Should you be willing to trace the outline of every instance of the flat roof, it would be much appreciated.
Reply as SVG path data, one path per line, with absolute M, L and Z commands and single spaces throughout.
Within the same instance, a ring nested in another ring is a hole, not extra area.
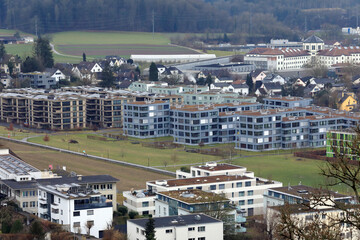
M 271 100 L 286 101 L 293 101 L 308 100 L 313 100 L 309 98 L 295 97 L 289 97 L 283 96 L 285 97 L 267 97 L 263 99 L 266 100 Z
M 39 179 L 37 180 L 39 184 L 44 185 L 54 185 L 69 184 L 73 183 L 82 184 L 101 183 L 116 182 L 120 180 L 109 175 L 92 175 L 90 176 L 85 176 L 69 177 L 55 178 L 43 179 Z
M 31 172 L 40 172 L 40 170 L 34 167 L 20 159 L 10 154 L 3 154 L 5 155 L 0 155 L 0 168 L 7 172 L 8 173 L 18 175 L 27 175 Z
M 230 201 L 230 200 L 218 194 L 216 194 L 212 192 L 207 192 L 197 189 L 192 189 L 190 190 L 181 190 L 169 191 L 161 192 L 157 193 L 157 194 L 166 196 L 173 199 L 179 200 L 179 201 L 191 204 L 200 203 L 219 202 L 223 202 Z
M 182 186 L 200 184 L 216 183 L 220 182 L 224 182 L 240 180 L 250 180 L 255 179 L 249 177 L 243 176 L 229 175 L 220 175 L 216 176 L 196 177 L 195 178 L 175 179 L 166 180 L 166 184 L 163 185 L 167 187 Z M 160 180 L 156 181 L 150 181 L 149 183 L 160 185 L 155 182 L 162 181 Z
M 351 196 L 347 196 L 336 192 L 325 189 L 314 188 L 309 186 L 303 185 L 295 185 L 293 186 L 272 188 L 270 189 L 269 190 L 288 194 L 299 197 L 304 199 L 308 199 L 314 195 L 324 195 L 333 196 L 335 200 L 340 198 L 351 198 Z
M 164 101 L 156 100 L 154 101 L 139 101 L 128 103 L 126 104 L 129 105 L 149 105 L 156 104 L 167 103 Z
M 245 167 L 239 166 L 234 165 L 225 163 L 217 163 L 216 166 L 207 165 L 197 166 L 194 168 L 198 168 L 209 171 L 215 171 L 230 170 L 241 169 L 245 169 Z
M 223 222 L 219 220 L 211 217 L 204 214 L 188 214 L 190 215 L 173 216 L 161 217 L 157 217 L 153 218 L 154 220 L 155 228 L 174 227 L 181 226 L 193 225 L 204 224 L 215 223 L 219 223 Z M 148 219 L 143 218 L 141 219 L 132 219 L 127 221 L 133 223 L 143 228 L 145 228 L 146 224 L 148 221 Z

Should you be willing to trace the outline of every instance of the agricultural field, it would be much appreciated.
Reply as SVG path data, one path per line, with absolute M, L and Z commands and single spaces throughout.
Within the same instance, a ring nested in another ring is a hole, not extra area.
M 141 189 L 145 187 L 145 182 L 147 181 L 159 179 L 169 179 L 169 176 L 151 172 L 135 168 L 128 167 L 87 158 L 50 150 L 46 150 L 41 148 L 0 140 L 0 143 L 2 147 L 10 148 L 16 154 L 26 162 L 34 166 L 39 169 L 48 169 L 49 164 L 53 164 L 54 168 L 58 167 L 66 166 L 68 172 L 73 171 L 78 174 L 89 175 L 108 174 L 120 180 L 117 184 L 117 189 L 120 191 L 128 190 L 132 188 L 137 189 Z

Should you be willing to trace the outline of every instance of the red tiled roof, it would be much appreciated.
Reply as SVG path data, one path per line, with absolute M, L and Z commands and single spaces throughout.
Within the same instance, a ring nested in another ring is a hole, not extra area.
M 360 49 L 357 45 L 356 47 L 335 47 L 330 49 L 320 50 L 318 53 L 318 55 L 323 56 L 340 56 L 344 55 L 345 56 L 349 56 L 353 54 L 360 54 Z
M 284 55 L 284 57 L 292 57 L 303 56 L 307 56 L 309 55 L 308 51 L 299 49 L 285 48 L 287 49 L 278 48 L 274 49 L 270 48 L 256 48 L 251 51 L 248 54 L 268 55 Z

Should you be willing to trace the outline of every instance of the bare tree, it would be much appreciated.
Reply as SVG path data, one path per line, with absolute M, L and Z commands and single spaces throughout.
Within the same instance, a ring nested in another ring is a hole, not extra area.
M 94 225 L 94 221 L 88 221 L 85 223 L 85 227 L 87 232 L 88 237 L 90 237 L 90 233 L 91 229 Z

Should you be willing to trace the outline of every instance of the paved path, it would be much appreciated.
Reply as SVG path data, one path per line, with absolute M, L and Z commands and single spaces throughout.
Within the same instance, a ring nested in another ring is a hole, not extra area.
M 76 56 L 64 54 L 61 53 L 56 50 L 54 45 L 51 43 L 50 44 L 50 45 L 52 49 L 53 53 L 57 54 L 58 55 L 66 57 L 69 57 L 81 59 L 83 58 L 79 56 Z

